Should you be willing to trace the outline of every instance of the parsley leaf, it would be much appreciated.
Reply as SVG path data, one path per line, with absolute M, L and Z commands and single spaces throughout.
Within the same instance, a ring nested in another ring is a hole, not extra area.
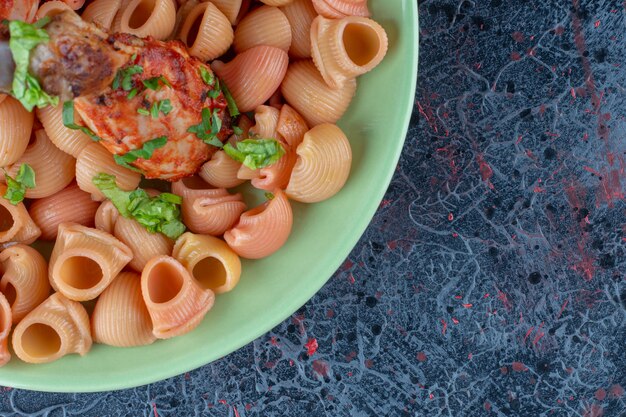
M 91 139 L 96 142 L 103 140 L 87 127 L 79 125 L 75 123 L 74 112 L 74 105 L 73 101 L 67 101 L 63 103 L 62 115 L 62 119 L 64 126 L 70 129 L 75 130 L 79 130 L 91 138 Z
M 143 108 L 138 108 L 137 111 L 137 113 L 145 116 L 149 116 L 150 115 L 150 111 Z
M 237 106 L 235 101 L 231 94 L 231 93 L 227 86 L 223 83 L 221 85 L 221 89 L 227 102 L 228 107 L 230 115 L 233 117 L 238 116 L 240 113 Z
M 228 143 L 225 144 L 223 148 L 226 154 L 236 161 L 240 162 L 244 165 L 253 170 L 266 167 L 275 163 L 285 154 L 285 150 L 281 144 L 275 139 L 247 139 L 236 143 L 236 148 Z
M 147 88 L 152 90 L 157 91 L 161 88 L 161 83 L 171 88 L 172 87 L 168 80 L 164 77 L 162 76 L 158 76 L 160 77 L 155 77 L 143 80 L 142 81 L 143 85 Z
M 206 68 L 204 67 L 200 67 L 200 75 L 204 83 L 209 86 L 214 86 L 216 81 L 216 79 L 213 73 Z
M 234 133 L 236 136 L 240 136 L 243 135 L 244 131 L 238 126 L 233 126 L 232 128 Z
M 153 154 L 156 149 L 161 148 L 166 145 L 167 141 L 167 136 L 162 136 L 148 141 L 143 144 L 142 148 L 130 151 L 128 153 L 121 155 L 114 155 L 114 159 L 117 164 L 123 166 L 132 170 L 138 170 L 129 164 L 134 162 L 140 158 L 146 160 L 151 158 Z
M 139 65 L 133 65 L 126 68 L 119 69 L 116 75 L 112 84 L 112 88 L 115 90 L 119 89 L 120 85 L 124 91 L 130 91 L 134 88 L 133 83 L 133 77 L 134 75 L 143 73 L 143 68 Z
M 16 205 L 23 201 L 26 191 L 35 187 L 35 173 L 31 166 L 27 164 L 22 164 L 19 169 L 15 178 L 11 178 L 5 170 L 5 176 L 7 187 L 7 189 L 3 197 L 8 200 L 11 204 Z
M 145 190 L 139 188 L 131 192 L 120 190 L 115 181 L 115 176 L 101 172 L 91 180 L 98 188 L 115 206 L 123 217 L 134 219 L 151 233 L 159 232 L 172 239 L 179 237 L 186 229 L 181 220 L 181 212 L 179 207 L 182 202 L 182 197 L 169 193 L 163 193 L 154 197 L 150 197 Z
M 272 200 L 276 197 L 275 196 L 273 193 L 269 192 L 265 192 L 264 195 L 265 196 L 267 200 Z
M 220 131 L 222 126 L 222 121 L 219 115 L 219 110 L 215 109 L 211 110 L 205 107 L 202 111 L 202 122 L 196 125 L 190 127 L 187 132 L 196 134 L 196 136 L 208 144 L 220 148 L 224 147 L 222 143 L 217 137 L 217 135 Z
M 12 94 L 28 111 L 32 111 L 35 106 L 40 108 L 50 105 L 56 106 L 59 102 L 59 98 L 48 95 L 42 88 L 38 80 L 29 71 L 30 53 L 38 44 L 49 41 L 49 36 L 46 31 L 40 28 L 48 22 L 43 20 L 34 25 L 19 21 L 12 21 L 8 23 L 10 34 L 9 46 L 16 66 L 12 86 Z

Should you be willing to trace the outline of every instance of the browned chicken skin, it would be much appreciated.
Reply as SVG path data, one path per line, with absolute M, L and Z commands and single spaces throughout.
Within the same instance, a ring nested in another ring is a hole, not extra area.
M 126 34 L 109 35 L 92 25 L 84 22 L 74 13 L 67 12 L 55 16 L 46 28 L 51 40 L 35 49 L 31 61 L 31 70 L 41 81 L 43 87 L 48 93 L 60 96 L 62 100 L 74 99 L 75 108 L 87 126 L 102 139 L 101 144 L 114 154 L 120 155 L 141 148 L 145 142 L 164 136 L 168 137 L 166 145 L 154 151 L 150 160 L 138 159 L 131 164 L 141 170 L 147 178 L 158 178 L 173 181 L 194 174 L 199 168 L 218 148 L 207 144 L 187 129 L 202 122 L 202 108 L 215 109 L 223 124 L 216 138 L 224 142 L 232 132 L 226 101 L 221 91 L 210 94 L 217 87 L 207 85 L 200 76 L 201 69 L 212 75 L 210 67 L 190 56 L 181 42 L 162 42 L 150 38 L 142 39 Z M 119 70 L 124 75 L 129 68 L 141 67 L 141 72 L 129 76 L 130 84 L 113 83 Z M 150 115 L 153 105 L 168 101 L 171 107 L 169 112 L 158 112 L 157 117 Z M 163 77 L 167 83 L 159 82 L 157 90 L 147 88 L 141 81 Z

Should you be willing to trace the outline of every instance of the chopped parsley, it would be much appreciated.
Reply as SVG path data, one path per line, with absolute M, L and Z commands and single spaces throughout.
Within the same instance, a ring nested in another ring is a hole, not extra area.
M 7 187 L 7 189 L 3 197 L 13 205 L 16 205 L 23 201 L 26 191 L 35 187 L 35 173 L 31 166 L 27 164 L 22 164 L 19 169 L 15 178 L 11 178 L 5 170 L 5 176 Z
M 240 136 L 243 135 L 244 131 L 238 126 L 233 126 L 232 128 L 234 133 L 236 136 Z
M 75 130 L 79 130 L 91 138 L 92 140 L 97 142 L 103 140 L 88 128 L 84 126 L 79 125 L 75 123 L 74 112 L 74 105 L 73 101 L 67 101 L 63 103 L 62 115 L 62 119 L 64 126 L 70 129 Z
M 160 112 L 166 115 L 170 113 L 173 108 L 169 99 L 166 100 L 154 102 L 149 110 L 142 108 L 137 109 L 137 113 L 146 116 L 152 116 L 152 118 L 158 118 Z
M 148 141 L 143 144 L 142 148 L 130 151 L 128 153 L 121 155 L 114 155 L 114 159 L 117 164 L 132 170 L 136 170 L 138 169 L 130 165 L 138 159 L 142 159 L 146 160 L 151 158 L 155 150 L 161 148 L 167 144 L 167 136 L 162 136 Z
M 223 148 L 226 154 L 236 161 L 240 162 L 244 165 L 253 170 L 266 167 L 275 163 L 285 154 L 285 150 L 281 144 L 275 139 L 247 139 L 236 143 L 236 148 L 226 142 Z
M 182 197 L 169 193 L 163 193 L 151 198 L 144 189 L 139 188 L 133 191 L 125 191 L 120 189 L 115 182 L 115 176 L 104 173 L 100 173 L 91 180 L 98 188 L 114 205 L 123 217 L 134 219 L 151 233 L 160 233 L 172 239 L 178 238 L 186 229 L 181 219 L 180 205 L 182 201 Z
M 214 86 L 216 82 L 216 78 L 213 73 L 204 67 L 200 67 L 200 75 L 204 83 L 208 86 Z
M 221 148 L 223 145 L 216 135 L 220 132 L 222 125 L 222 121 L 219 115 L 219 109 L 213 109 L 213 111 L 205 107 L 202 111 L 202 122 L 196 125 L 192 126 L 187 130 L 189 133 L 193 133 L 207 144 Z
M 11 93 L 28 111 L 32 111 L 35 106 L 40 108 L 50 105 L 56 106 L 59 101 L 58 97 L 48 95 L 42 88 L 40 83 L 35 76 L 29 72 L 30 53 L 35 47 L 41 43 L 48 42 L 50 38 L 48 34 L 42 27 L 49 22 L 49 18 L 44 18 L 34 24 L 30 24 L 20 21 L 10 21 L 8 24 L 10 35 L 9 45 L 15 65 L 15 69 Z
M 143 73 L 143 68 L 139 65 L 133 65 L 128 67 L 121 69 L 117 72 L 111 87 L 115 90 L 119 89 L 120 87 L 125 91 L 130 91 L 134 89 L 133 80 L 134 75 Z
M 265 192 L 264 195 L 265 196 L 267 200 L 272 200 L 276 197 L 275 196 L 273 193 L 269 192 Z
M 142 81 L 143 85 L 147 88 L 152 90 L 157 91 L 164 85 L 169 86 L 167 87 L 172 87 L 168 80 L 164 77 L 162 76 L 158 76 L 160 77 L 155 77 L 143 80 Z
M 240 113 L 237 106 L 235 101 L 230 92 L 230 91 L 227 86 L 223 83 L 221 83 L 221 89 L 227 102 L 228 107 L 230 115 L 233 117 L 238 116 Z

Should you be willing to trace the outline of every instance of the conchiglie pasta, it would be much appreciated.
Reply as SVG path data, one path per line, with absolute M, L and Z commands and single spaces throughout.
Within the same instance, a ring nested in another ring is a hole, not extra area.
M 120 215 L 114 214 L 117 210 L 110 201 L 104 201 L 98 211 L 97 217 L 99 224 L 102 219 L 109 218 L 112 225 L 112 232 L 104 228 L 105 226 L 101 225 L 105 231 L 111 233 L 132 251 L 133 257 L 129 264 L 130 267 L 137 271 L 141 272 L 147 262 L 152 258 L 159 255 L 170 255 L 174 242 L 170 239 L 160 233 L 152 233 L 147 230 L 135 220 L 126 218 Z
M 115 176 L 118 187 L 124 190 L 128 191 L 136 189 L 139 184 L 141 177 L 139 173 L 135 172 L 116 164 L 112 156 L 104 147 L 97 143 L 91 143 L 79 153 L 76 163 L 76 181 L 81 190 L 91 194 L 93 199 L 102 201 L 105 197 L 99 189 L 92 182 L 93 178 L 100 173 L 107 173 Z
M 147 345 L 153 343 L 156 339 L 152 332 L 152 322 L 142 297 L 140 275 L 132 272 L 121 272 L 101 295 L 98 299 L 91 317 L 91 326 L 94 342 L 119 347 L 126 347 Z
M 139 37 L 145 37 L 150 36 L 159 40 L 163 40 L 170 36 L 174 29 L 176 17 L 176 6 L 174 0 L 132 0 L 126 7 L 121 10 L 120 23 L 119 31 L 132 34 Z
M 94 142 L 85 134 L 79 130 L 73 130 L 64 126 L 62 119 L 62 103 L 57 106 L 49 106 L 36 110 L 38 118 L 41 122 L 51 142 L 62 151 L 76 158 L 84 148 Z M 77 122 L 80 122 L 80 116 L 76 113 Z
M 239 281 L 241 273 L 241 261 L 237 255 L 223 240 L 210 236 L 194 234 L 187 232 L 180 236 L 175 243 L 173 255 L 192 275 L 202 288 L 209 289 L 218 294 L 224 293 L 232 290 Z
M 85 301 L 93 299 L 100 295 L 113 279 L 130 261 L 133 257 L 133 253 L 127 246 L 110 234 L 100 230 L 86 227 L 77 224 L 63 223 L 58 227 L 58 236 L 50 258 L 49 271 L 50 283 L 54 289 L 70 299 L 78 301 Z
M 289 4 L 293 2 L 293 0 L 259 0 L 263 3 L 269 6 L 283 6 Z
M 313 126 L 323 123 L 335 123 L 345 113 L 356 91 L 356 83 L 354 79 L 346 81 L 344 87 L 339 89 L 333 89 L 328 86 L 311 60 L 303 60 L 291 64 L 283 81 L 281 90 L 285 99 L 306 121 L 309 126 Z
M 368 17 L 370 14 L 367 4 L 367 0 L 312 0 L 313 5 L 318 14 L 324 17 L 332 19 L 340 19 L 349 16 L 361 16 Z
M 249 129 L 249 133 L 264 138 L 272 138 L 276 135 L 276 130 L 280 113 L 279 109 L 269 106 L 261 105 L 256 108 L 254 116 L 255 121 L 255 125 Z
M 12 1 L 4 1 L 0 2 L 0 20 L 6 19 L 9 20 L 16 20 L 25 21 L 29 23 L 32 23 L 35 17 L 39 4 L 40 0 L 14 0 Z
M 295 149 L 301 142 L 305 134 L 309 129 L 306 122 L 299 113 L 294 110 L 290 105 L 285 104 L 281 108 L 277 124 L 276 131 L 289 146 Z
M 331 88 L 338 89 L 343 87 L 347 81 L 372 70 L 381 62 L 386 53 L 388 45 L 387 36 L 384 29 L 377 23 L 371 19 L 360 17 L 349 17 L 338 20 L 334 19 L 327 19 L 319 15 L 314 21 L 311 28 L 312 56 L 315 64 L 326 82 Z
M 27 245 L 32 243 L 40 236 L 41 231 L 31 218 L 23 203 L 19 203 L 13 206 L 8 200 L 0 197 L 0 250 L 16 243 L 22 243 Z M 6 194 L 6 186 L 0 183 L 0 196 Z
M 107 30 L 111 28 L 114 18 L 119 11 L 122 5 L 122 0 L 95 0 L 86 7 L 81 16 L 84 21 L 94 23 Z
M 4 365 L 10 361 L 11 355 L 8 348 L 8 344 L 9 334 L 11 330 L 12 324 L 12 316 L 11 309 L 9 303 L 5 297 L 1 292 L 0 295 L 0 367 Z
M 2 273 L 0 281 L 0 290 L 7 298 L 11 307 L 13 323 L 17 323 L 31 311 L 40 304 L 49 296 L 51 288 L 49 282 L 47 264 L 42 255 L 34 249 L 26 245 L 18 244 L 6 249 L 0 253 L 0 262 Z
M 27 315 L 15 328 L 12 337 L 13 350 L 20 359 L 28 363 L 46 363 L 54 361 L 68 354 L 76 353 L 83 356 L 91 349 L 92 341 L 90 332 L 89 317 L 84 307 L 78 302 L 70 300 L 59 293 L 55 293 Z
M 15 178 L 21 165 L 26 164 L 30 165 L 35 173 L 35 180 L 36 184 L 34 188 L 26 189 L 25 198 L 42 198 L 50 196 L 60 191 L 73 181 L 75 173 L 75 159 L 71 156 L 63 152 L 53 145 L 43 129 L 36 131 L 34 135 L 35 139 L 27 148 L 23 155 L 13 164 L 6 168 L 9 175 Z
M 293 215 L 291 206 L 286 196 L 281 190 L 277 189 L 274 193 L 274 198 L 269 201 L 242 214 L 238 223 L 235 227 L 224 234 L 224 239 L 228 244 L 239 256 L 250 259 L 259 259 L 270 255 L 278 250 L 286 242 L 291 230 L 293 222 Z
M 34 201 L 28 210 L 30 215 L 33 220 L 41 230 L 41 234 L 40 238 L 43 240 L 56 240 L 59 224 L 69 222 L 76 223 L 85 226 L 90 227 L 94 225 L 94 216 L 100 204 L 96 201 L 92 200 L 89 194 L 84 192 L 74 183 L 73 183 L 61 191 L 51 196 Z
M 215 297 L 214 293 L 208 289 L 202 289 L 180 262 L 170 256 L 160 256 L 152 259 L 148 262 L 142 273 L 141 280 L 142 295 L 153 323 L 153 334 L 160 339 L 165 339 L 187 333 L 199 325 L 206 314 L 213 306 Z
M 73 10 L 77 10 L 83 7 L 84 6 L 85 0 L 62 0 Z
M 239 179 L 237 175 L 242 164 L 229 157 L 224 151 L 218 151 L 213 155 L 211 159 L 202 166 L 198 174 L 204 181 L 213 186 L 219 188 L 230 188 L 235 187 L 245 182 L 245 179 Z
M 33 113 L 29 112 L 13 97 L 7 96 L 0 104 L 0 166 L 5 166 L 13 163 L 19 159 L 26 149 L 30 140 L 34 119 Z
M 240 193 L 232 195 L 225 189 L 211 189 L 200 177 L 189 177 L 172 184 L 172 192 L 179 195 L 183 198 L 181 209 L 184 223 L 192 232 L 213 235 L 221 235 L 235 224 L 246 207 Z
M 120 215 L 116 207 L 109 201 L 103 201 L 100 205 L 96 212 L 94 220 L 95 226 L 98 229 L 106 232 L 110 234 L 114 233 L 115 224 Z
M 189 12 L 182 25 L 178 38 L 189 47 L 189 53 L 203 61 L 207 61 L 215 59 L 225 53 L 233 42 L 234 36 L 232 27 L 227 17 L 213 4 L 209 2 L 200 3 Z
M 242 0 L 212 0 L 211 2 L 228 18 L 231 24 L 235 24 L 240 13 L 240 9 L 242 8 Z
M 289 21 L 292 34 L 292 41 L 289 51 L 289 55 L 295 58 L 307 58 L 311 56 L 311 51 L 310 32 L 311 24 L 317 14 L 310 0 L 294 0 L 280 8 Z
M 289 21 L 285 15 L 277 7 L 263 6 L 253 11 L 245 16 L 237 26 L 234 36 L 234 47 L 236 52 L 242 52 L 256 46 L 261 45 L 272 46 L 283 50 L 287 52 L 291 45 L 292 35 Z
M 238 55 L 230 62 L 226 64 L 219 61 L 214 61 L 212 67 L 219 78 L 224 81 L 230 90 L 235 101 L 242 112 L 251 111 L 269 99 L 280 85 L 287 69 L 288 59 L 287 53 L 280 49 L 268 46 L 256 46 Z
M 73 9 L 66 3 L 62 1 L 48 1 L 39 7 L 37 11 L 35 19 L 38 20 L 44 17 L 53 17 L 58 14 L 62 13 L 66 11 L 73 11 Z

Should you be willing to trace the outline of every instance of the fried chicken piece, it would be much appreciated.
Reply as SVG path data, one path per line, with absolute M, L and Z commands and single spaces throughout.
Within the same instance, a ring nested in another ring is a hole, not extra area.
M 226 99 L 219 89 L 217 81 L 206 83 L 202 76 L 207 80 L 215 78 L 209 66 L 190 56 L 183 44 L 177 41 L 163 42 L 149 38 L 143 39 L 127 34 L 108 34 L 93 25 L 84 22 L 74 13 L 66 12 L 55 16 L 45 29 L 50 36 L 50 42 L 39 45 L 35 50 L 31 59 L 31 70 L 40 79 L 45 92 L 60 96 L 62 100 L 74 99 L 74 106 L 84 122 L 102 140 L 101 144 L 114 154 L 123 155 L 131 151 L 141 149 L 146 142 L 156 138 L 167 137 L 167 143 L 154 151 L 149 159 L 138 159 L 130 164 L 141 170 L 147 178 L 156 178 L 174 181 L 194 174 L 204 162 L 219 148 L 206 143 L 195 134 L 188 132 L 189 128 L 203 123 L 202 110 L 207 109 L 219 119 L 211 118 L 217 129 L 212 132 L 218 141 L 224 142 L 232 133 Z

